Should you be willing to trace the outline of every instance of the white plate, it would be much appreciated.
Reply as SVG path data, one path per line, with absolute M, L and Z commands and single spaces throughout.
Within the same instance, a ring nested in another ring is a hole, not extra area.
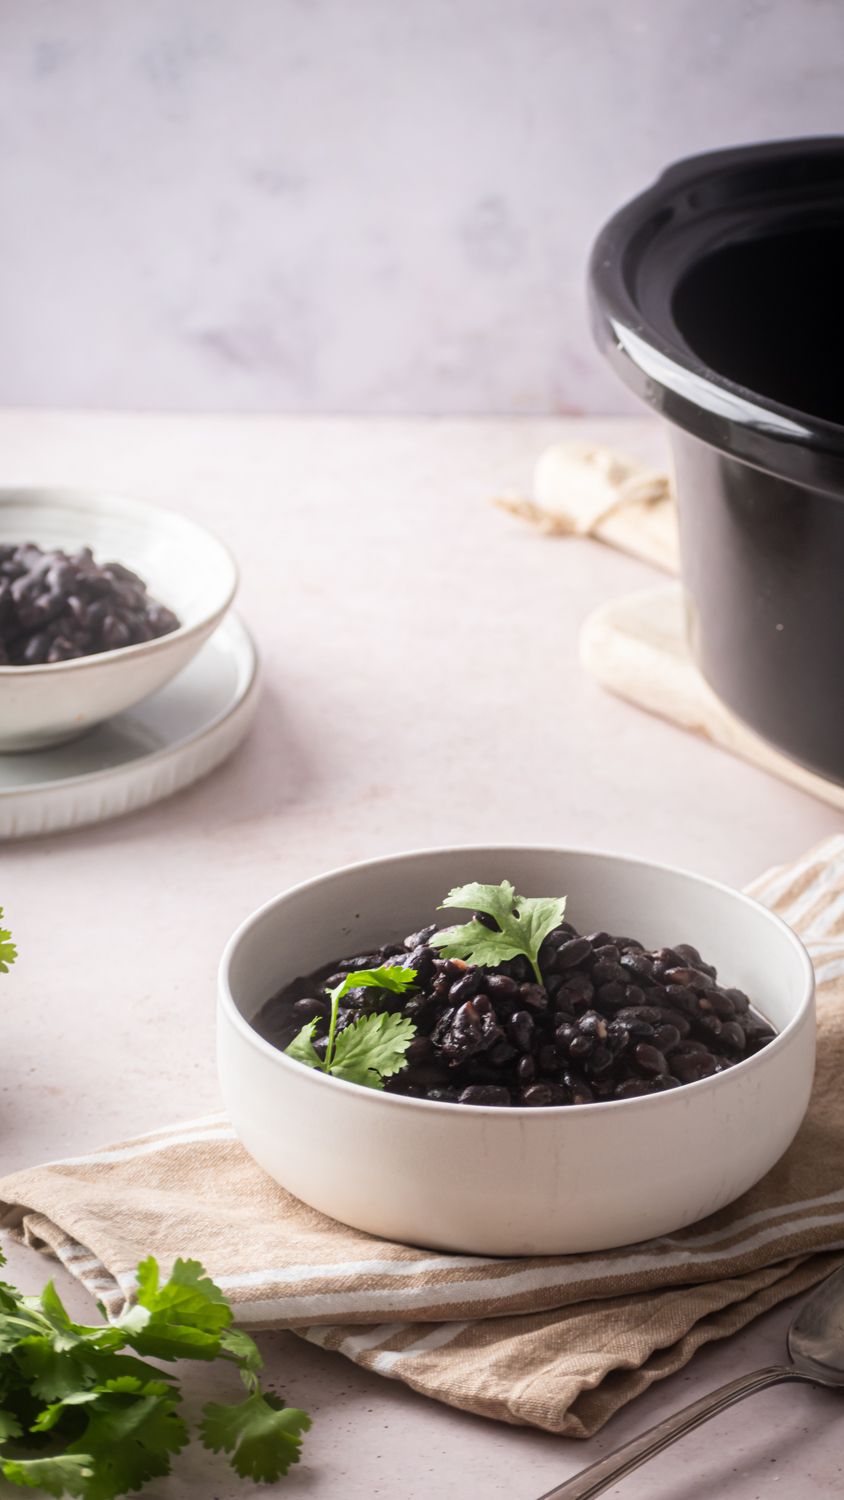
M 187 787 L 221 763 L 241 743 L 251 724 L 257 703 L 257 653 L 247 629 L 231 614 L 179 675 L 148 699 L 68 744 L 46 750 L 0 756 L 0 840 L 51 833 L 109 819 L 142 808 Z

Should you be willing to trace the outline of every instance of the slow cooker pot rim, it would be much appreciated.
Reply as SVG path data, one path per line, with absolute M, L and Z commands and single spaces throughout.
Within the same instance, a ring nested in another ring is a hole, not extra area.
M 773 400 L 711 369 L 684 342 L 646 320 L 629 281 L 631 256 L 641 264 L 665 231 L 673 201 L 716 175 L 803 156 L 838 157 L 844 170 L 844 137 L 825 137 L 732 148 L 687 158 L 669 166 L 653 184 L 620 208 L 604 226 L 594 245 L 589 268 L 590 297 L 595 335 L 622 379 L 669 420 L 705 442 L 757 466 L 820 487 L 844 485 L 844 426 Z M 701 215 L 701 224 L 712 218 L 712 209 Z M 674 327 L 667 304 L 666 325 Z

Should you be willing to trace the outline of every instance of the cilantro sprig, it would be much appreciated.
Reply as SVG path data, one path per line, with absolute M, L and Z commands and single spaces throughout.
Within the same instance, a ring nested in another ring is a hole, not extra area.
M 260 1388 L 261 1355 L 250 1336 L 233 1326 L 233 1314 L 222 1293 L 195 1260 L 176 1260 L 169 1279 L 163 1282 L 152 1256 L 137 1266 L 137 1303 L 114 1323 L 88 1327 L 72 1322 L 51 1282 L 38 1297 L 28 1297 L 0 1281 L 0 1476 L 13 1485 L 80 1500 L 114 1500 L 170 1473 L 172 1459 L 191 1439 L 188 1425 L 180 1411 L 182 1395 L 175 1373 L 146 1362 L 182 1359 L 223 1360 L 236 1366 L 246 1390 L 246 1398 L 231 1404 L 207 1403 L 198 1432 L 202 1443 L 213 1452 L 226 1451 L 237 1474 L 259 1482 L 279 1480 L 299 1458 L 302 1434 L 311 1426 L 307 1415 Z
M 17 957 L 17 948 L 12 939 L 11 931 L 0 926 L 0 973 L 6 973 Z M 0 906 L 0 924 L 4 916 L 3 908 Z
M 359 1018 L 338 1032 L 337 1027 L 340 1000 L 351 990 L 361 987 L 372 987 L 403 995 L 413 988 L 417 971 L 396 966 L 382 966 L 374 969 L 350 971 L 329 993 L 330 1005 L 329 1023 L 324 1058 L 317 1053 L 314 1044 L 316 1018 L 305 1025 L 285 1050 L 288 1056 L 306 1065 L 350 1082 L 377 1089 L 383 1089 L 385 1080 L 404 1067 L 406 1051 L 416 1033 L 415 1025 L 409 1018 L 389 1012 L 380 1012 Z
M 495 919 L 498 928 L 492 930 L 474 917 L 466 924 L 454 926 L 433 934 L 429 941 L 446 958 L 462 959 L 477 965 L 496 966 L 509 959 L 522 955 L 529 960 L 538 984 L 544 983 L 538 964 L 539 949 L 546 936 L 563 921 L 567 898 L 527 898 L 517 895 L 514 886 L 506 879 L 498 885 L 472 883 L 452 889 L 444 900 L 440 909 L 457 908 L 481 912 Z

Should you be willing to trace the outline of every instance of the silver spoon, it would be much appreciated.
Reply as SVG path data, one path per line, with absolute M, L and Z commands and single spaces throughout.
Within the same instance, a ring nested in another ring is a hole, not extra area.
M 789 1328 L 786 1346 L 791 1363 L 767 1367 L 737 1378 L 687 1406 L 590 1466 L 571 1479 L 545 1493 L 539 1500 L 592 1500 L 617 1481 L 706 1421 L 742 1399 L 777 1383 L 803 1380 L 831 1387 L 844 1387 L 844 1270 L 843 1266 L 825 1280 L 799 1308 Z

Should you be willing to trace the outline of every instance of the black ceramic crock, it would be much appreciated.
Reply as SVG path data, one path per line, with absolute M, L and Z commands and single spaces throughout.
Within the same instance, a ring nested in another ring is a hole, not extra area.
M 761 736 L 813 770 L 844 784 L 844 137 L 777 142 L 703 155 L 677 163 L 611 219 L 597 239 L 589 268 L 593 321 L 599 343 L 621 378 L 671 423 L 690 640 L 700 668 L 717 695 Z

